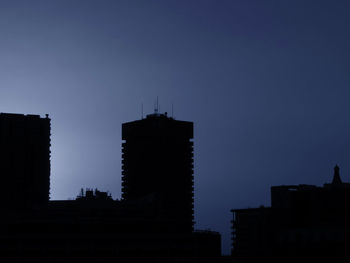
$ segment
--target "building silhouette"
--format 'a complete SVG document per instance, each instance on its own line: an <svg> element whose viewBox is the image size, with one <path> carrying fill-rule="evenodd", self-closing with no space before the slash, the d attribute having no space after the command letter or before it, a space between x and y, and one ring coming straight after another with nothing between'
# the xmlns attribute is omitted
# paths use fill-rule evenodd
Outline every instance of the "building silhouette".
<svg viewBox="0 0 350 263"><path fill-rule="evenodd" d="M193 231L193 142L193 123L175 120L164 114L149 114L146 119L123 124L123 200L113 200L108 193L90 189L82 190L75 200L63 200L49 201L50 157L50 119L34 115L0 114L0 144L2 171L2 178L7 184L0 194L3 214L0 218L0 262L7 262L143 262L219 262L221 254L221 238L219 233L211 231Z"/></svg>
<svg viewBox="0 0 350 263"><path fill-rule="evenodd" d="M233 241L232 256L244 262L254 262L258 260L267 260L277 262L349 262L350 258L348 252L350 245L350 184L342 182L339 172L339 167L335 165L332 183L325 183L323 187L312 185L284 185L271 187L271 207L265 207L231 210L233 214L232 237Z"/></svg>
<svg viewBox="0 0 350 263"><path fill-rule="evenodd" d="M131 200L135 200L149 196L154 196L158 202L161 213L165 216L175 219L178 224L182 224L181 229L188 232L193 231L194 220L193 211L194 186L193 185L193 122L179 121L167 116L167 114L160 114L156 112L140 120L122 124L122 138L124 141L122 144L122 198L127 201Z"/></svg>
<svg viewBox="0 0 350 263"><path fill-rule="evenodd" d="M0 202L2 208L14 209L46 205L49 199L50 179L50 120L47 115L45 119L37 115L31 115L0 113L0 171L2 183L2 187L0 193Z"/></svg>

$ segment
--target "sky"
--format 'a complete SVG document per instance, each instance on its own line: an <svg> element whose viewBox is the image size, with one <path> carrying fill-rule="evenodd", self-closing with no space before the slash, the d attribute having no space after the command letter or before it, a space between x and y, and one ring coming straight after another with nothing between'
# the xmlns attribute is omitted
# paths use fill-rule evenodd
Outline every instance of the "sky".
<svg viewBox="0 0 350 263"><path fill-rule="evenodd" d="M141 119L141 104L145 114L153 112L155 98L159 98L160 110L170 112L173 104L175 119L194 122L195 228L219 231L222 235L223 254L229 254L231 209L270 205L270 186L292 184L310 184L321 185L331 181L335 164L339 164L342 181L350 182L350 34L349 1L262 0L139 0L112 1L102 0L54 0L36 1L0 0L0 112L49 115L52 120L51 200L74 199L82 187L110 191L115 199L121 196L121 123Z"/></svg>

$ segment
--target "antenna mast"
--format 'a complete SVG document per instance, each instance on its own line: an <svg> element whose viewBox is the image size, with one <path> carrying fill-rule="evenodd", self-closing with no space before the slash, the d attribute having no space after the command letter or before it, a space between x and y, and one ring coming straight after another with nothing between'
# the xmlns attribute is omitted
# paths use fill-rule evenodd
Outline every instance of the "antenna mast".
<svg viewBox="0 0 350 263"><path fill-rule="evenodd" d="M143 103L141 103L141 119L143 119Z"/></svg>
<svg viewBox="0 0 350 263"><path fill-rule="evenodd" d="M155 113L157 114L159 110L158 97L159 96L157 96L155 108Z"/></svg>
<svg viewBox="0 0 350 263"><path fill-rule="evenodd" d="M173 102L172 105L172 118L174 118L174 111Z"/></svg>

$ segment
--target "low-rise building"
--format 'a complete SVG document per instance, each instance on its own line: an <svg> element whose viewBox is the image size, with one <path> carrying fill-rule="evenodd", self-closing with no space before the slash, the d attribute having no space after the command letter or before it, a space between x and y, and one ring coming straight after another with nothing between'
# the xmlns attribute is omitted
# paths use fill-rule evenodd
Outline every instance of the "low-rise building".
<svg viewBox="0 0 350 263"><path fill-rule="evenodd" d="M243 261L254 261L262 258L279 261L314 260L330 260L334 262L343 262L342 260L350 261L350 256L347 255L350 243L350 184L341 182L338 165L336 166L332 183L326 184L322 187L311 185L284 185L271 187L271 207L264 207L248 209L233 209L232 236L233 241L232 256Z"/></svg>

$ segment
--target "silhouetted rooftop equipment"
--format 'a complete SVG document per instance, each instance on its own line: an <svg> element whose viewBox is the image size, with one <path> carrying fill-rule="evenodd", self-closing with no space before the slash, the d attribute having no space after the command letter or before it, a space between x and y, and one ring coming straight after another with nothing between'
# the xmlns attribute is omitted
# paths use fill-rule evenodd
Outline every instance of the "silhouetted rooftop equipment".
<svg viewBox="0 0 350 263"><path fill-rule="evenodd" d="M94 190L92 189L87 188L84 194L84 189L82 188L79 195L77 196L76 200L113 200L110 193L108 191L106 192L100 191L97 189Z"/></svg>
<svg viewBox="0 0 350 263"><path fill-rule="evenodd" d="M332 182L332 184L342 184L341 177L340 179L339 167L337 164L334 168L334 174Z"/></svg>

